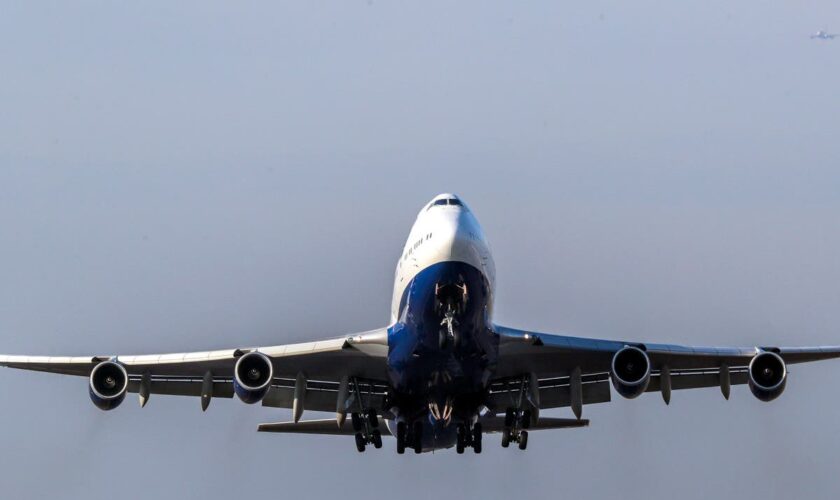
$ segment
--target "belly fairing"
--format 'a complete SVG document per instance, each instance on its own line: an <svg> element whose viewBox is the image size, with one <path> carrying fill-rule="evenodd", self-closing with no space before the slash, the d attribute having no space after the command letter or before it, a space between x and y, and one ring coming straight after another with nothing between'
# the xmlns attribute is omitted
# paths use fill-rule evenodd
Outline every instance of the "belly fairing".
<svg viewBox="0 0 840 500"><path fill-rule="evenodd" d="M471 264L450 261L437 263L420 271L405 288L400 301L398 320L389 331L388 342L389 346L388 365L392 385L398 393L436 397L435 392L443 392L440 397L480 392L485 390L497 361L498 339L489 328L492 303L492 289L484 274ZM443 322L447 308L452 312L456 340L441 347L441 330L447 328ZM459 296L454 307L446 304L453 302L443 297L453 295L447 290L457 290Z"/></svg>

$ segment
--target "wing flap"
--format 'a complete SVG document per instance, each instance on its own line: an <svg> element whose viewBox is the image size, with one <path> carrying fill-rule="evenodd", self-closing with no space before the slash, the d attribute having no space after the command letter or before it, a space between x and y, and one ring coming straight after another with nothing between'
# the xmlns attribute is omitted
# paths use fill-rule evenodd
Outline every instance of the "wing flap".
<svg viewBox="0 0 840 500"><path fill-rule="evenodd" d="M339 383L328 381L311 381L307 382L304 404L305 410L335 412L337 408L337 403ZM294 394L295 379L275 379L271 389L262 402L262 406L280 408L293 408ZM387 391L387 387L379 383L368 380L358 380L359 388L359 395L362 400L361 408L379 408L384 406L384 401ZM347 402L349 409L358 404L353 390Z"/></svg>
<svg viewBox="0 0 840 500"><path fill-rule="evenodd" d="M200 397L203 385L202 380L190 379L166 379L160 380L154 379L150 381L150 394ZM233 389L233 384L229 380L225 381L214 381L212 394L214 398L232 398L234 394ZM128 393L139 393L140 384L139 380L129 380Z"/></svg>
<svg viewBox="0 0 840 500"><path fill-rule="evenodd" d="M539 380L539 408L544 409L566 407L571 406L571 394L569 376ZM508 381L497 381L492 384L487 406L492 412L499 413L504 412L507 407L518 407L520 388L515 378ZM606 373L585 375L582 380L581 391L583 405L602 403L611 401L610 382Z"/></svg>
<svg viewBox="0 0 840 500"><path fill-rule="evenodd" d="M677 390L716 387L721 387L720 370L706 370L698 371L673 372L671 374L671 390ZM748 375L745 367L730 369L730 385L742 385L748 383ZM654 373L645 392L655 392L661 390L661 378L659 373Z"/></svg>

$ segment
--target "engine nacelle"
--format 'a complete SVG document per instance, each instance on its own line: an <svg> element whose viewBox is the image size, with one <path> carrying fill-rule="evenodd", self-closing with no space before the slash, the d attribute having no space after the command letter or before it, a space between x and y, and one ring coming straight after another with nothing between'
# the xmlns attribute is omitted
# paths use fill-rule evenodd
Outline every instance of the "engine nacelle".
<svg viewBox="0 0 840 500"><path fill-rule="evenodd" d="M114 361L104 361L95 366L91 372L89 383L89 394L92 401L96 406L102 410L110 410L115 408L121 404L125 398L128 387L129 378L126 370L122 364Z"/></svg>
<svg viewBox="0 0 840 500"><path fill-rule="evenodd" d="M270 389L273 378L273 365L270 358L264 354L257 352L251 352L241 356L237 361L235 367L233 384L235 393L244 402L248 404L256 403L262 400L266 395Z"/></svg>
<svg viewBox="0 0 840 500"><path fill-rule="evenodd" d="M632 346L626 346L614 354L610 367L610 374L613 385L619 394L626 398L631 399L639 396L645 391L650 381L651 365L648 355L640 348Z"/></svg>
<svg viewBox="0 0 840 500"><path fill-rule="evenodd" d="M749 365L748 376L748 384L753 395L760 400L767 402L774 400L783 392L786 385L786 365L784 361L777 353L766 351L758 354L752 359Z"/></svg>

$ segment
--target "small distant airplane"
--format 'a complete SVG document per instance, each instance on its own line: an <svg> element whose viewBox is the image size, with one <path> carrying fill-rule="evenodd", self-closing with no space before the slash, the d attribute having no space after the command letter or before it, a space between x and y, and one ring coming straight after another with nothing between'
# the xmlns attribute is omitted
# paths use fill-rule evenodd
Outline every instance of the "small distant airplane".
<svg viewBox="0 0 840 500"><path fill-rule="evenodd" d="M832 34L828 33L824 30L820 30L810 36L811 39L832 40L838 36L838 34Z"/></svg>

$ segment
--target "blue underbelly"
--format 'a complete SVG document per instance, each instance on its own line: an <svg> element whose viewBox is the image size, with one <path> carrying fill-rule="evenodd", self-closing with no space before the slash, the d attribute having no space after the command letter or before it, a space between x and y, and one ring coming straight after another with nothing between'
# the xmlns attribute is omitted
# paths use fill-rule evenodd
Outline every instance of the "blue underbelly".
<svg viewBox="0 0 840 500"><path fill-rule="evenodd" d="M416 396L441 397L480 393L485 390L497 361L498 340L489 327L492 304L492 291L487 279L479 269L462 262L442 262L424 269L415 276L406 288L401 299L398 320L389 331L388 340L389 347L388 366L392 386L397 393ZM449 310L455 336L442 345L442 337L448 328L444 320Z"/></svg>

